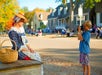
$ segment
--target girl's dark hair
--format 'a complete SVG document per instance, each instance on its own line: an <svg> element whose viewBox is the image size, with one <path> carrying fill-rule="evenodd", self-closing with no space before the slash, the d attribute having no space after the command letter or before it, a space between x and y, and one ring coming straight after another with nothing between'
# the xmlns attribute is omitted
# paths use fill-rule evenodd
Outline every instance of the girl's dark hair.
<svg viewBox="0 0 102 75"><path fill-rule="evenodd" d="M20 22L24 22L24 19L21 18L19 21Z"/></svg>

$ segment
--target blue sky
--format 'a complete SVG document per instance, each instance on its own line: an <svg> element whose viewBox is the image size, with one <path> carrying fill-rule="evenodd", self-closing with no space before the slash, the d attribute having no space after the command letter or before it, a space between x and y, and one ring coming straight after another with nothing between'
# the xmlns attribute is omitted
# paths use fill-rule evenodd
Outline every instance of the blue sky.
<svg viewBox="0 0 102 75"><path fill-rule="evenodd" d="M50 7L55 8L60 4L62 3L56 3L55 0L18 0L18 2L21 8L26 7L28 7L29 10L33 10L33 9L38 7L39 8L46 9Z"/></svg>

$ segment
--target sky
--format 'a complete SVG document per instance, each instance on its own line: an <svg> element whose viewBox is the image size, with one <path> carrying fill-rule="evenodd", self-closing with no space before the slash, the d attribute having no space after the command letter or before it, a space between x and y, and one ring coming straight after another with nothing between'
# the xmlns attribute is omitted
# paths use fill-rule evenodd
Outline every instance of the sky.
<svg viewBox="0 0 102 75"><path fill-rule="evenodd" d="M29 7L28 8L30 11L36 8L46 9L50 7L55 8L60 4L62 4L57 2L56 4L55 0L18 0L18 2L21 8L25 7Z"/></svg>

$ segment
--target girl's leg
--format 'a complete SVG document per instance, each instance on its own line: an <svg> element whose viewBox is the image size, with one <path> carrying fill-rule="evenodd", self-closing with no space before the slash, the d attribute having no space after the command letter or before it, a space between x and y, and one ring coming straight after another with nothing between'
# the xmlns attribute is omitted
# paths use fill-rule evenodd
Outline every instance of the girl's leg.
<svg viewBox="0 0 102 75"><path fill-rule="evenodd" d="M87 75L87 66L86 65L82 65L83 67L83 75Z"/></svg>
<svg viewBox="0 0 102 75"><path fill-rule="evenodd" d="M91 70L90 65L87 65L87 75L90 75Z"/></svg>

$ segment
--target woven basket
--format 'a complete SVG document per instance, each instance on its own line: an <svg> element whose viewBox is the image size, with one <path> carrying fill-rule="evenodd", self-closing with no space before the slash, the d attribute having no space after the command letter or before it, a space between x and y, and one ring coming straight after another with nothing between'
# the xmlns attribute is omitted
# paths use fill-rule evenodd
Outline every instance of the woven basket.
<svg viewBox="0 0 102 75"><path fill-rule="evenodd" d="M16 49L15 50L8 48L3 48L2 45L5 41L9 41L7 40L9 39L5 40L0 44L0 62L5 63L10 63L14 62L18 60L18 57L17 46L15 42L16 41L11 40L13 43L14 41L14 43L16 47Z"/></svg>

